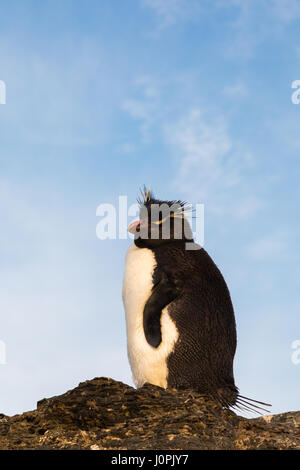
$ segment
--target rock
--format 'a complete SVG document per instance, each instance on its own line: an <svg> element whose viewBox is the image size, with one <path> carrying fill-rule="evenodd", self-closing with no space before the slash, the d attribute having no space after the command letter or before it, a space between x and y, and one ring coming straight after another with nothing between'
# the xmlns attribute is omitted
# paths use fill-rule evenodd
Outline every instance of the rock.
<svg viewBox="0 0 300 470"><path fill-rule="evenodd" d="M277 415L270 415L249 419L238 416L232 411L223 409L207 397L187 391L179 391L172 389L165 390L148 384L138 390L109 378L96 378L83 383L62 395L39 401L36 410L11 417L0 414L0 449L81 449L94 450L111 449L115 450L126 449L186 450L191 449L300 449L300 412L290 412Z"/></svg>

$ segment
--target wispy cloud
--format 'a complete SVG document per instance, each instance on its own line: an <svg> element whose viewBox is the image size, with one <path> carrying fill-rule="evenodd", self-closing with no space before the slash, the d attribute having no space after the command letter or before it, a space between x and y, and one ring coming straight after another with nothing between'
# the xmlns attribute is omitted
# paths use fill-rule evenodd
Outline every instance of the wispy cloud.
<svg viewBox="0 0 300 470"><path fill-rule="evenodd" d="M199 13L201 7L200 3L194 0L142 0L142 4L146 7L150 8L155 14L158 22L158 28L159 30L175 25L178 21L182 21L187 19L191 19L197 13Z"/></svg>
<svg viewBox="0 0 300 470"><path fill-rule="evenodd" d="M215 0L215 2L212 2L216 8L234 8L239 9L245 19L245 13L251 11L255 12L256 11L261 15L263 14L277 20L278 22L283 23L288 23L299 19L300 15L300 0ZM261 7L258 9L256 8Z"/></svg>
<svg viewBox="0 0 300 470"><path fill-rule="evenodd" d="M300 0L214 0L210 1L204 0L200 1L186 0L142 0L142 4L153 11L156 17L158 31L186 22L209 21L216 19L218 15L230 12L230 20L224 17L224 21L230 34L230 41L224 40L223 49L224 54L229 57L242 57L246 59L252 57L258 46L268 38L280 36L285 28L295 21L299 20L300 16Z"/></svg>
<svg viewBox="0 0 300 470"><path fill-rule="evenodd" d="M207 204L211 212L218 214L230 214L238 218L243 218L251 216L264 207L265 203L259 195L254 191L255 185L250 173L255 165L255 158L249 149L240 142L235 141L230 134L229 124L230 120L222 114L221 110L211 110L208 104L197 107L192 106L176 93L180 88L181 84L168 81L174 88L173 93L177 100L170 102L165 96L165 90L169 88L167 80L160 80L148 77L138 88L139 94L135 99L127 99L123 104L123 108L131 117L137 121L143 142L147 144L155 136L169 152L169 156L176 166L176 171L173 177L175 187L180 189L187 199ZM222 91L236 100L238 95L243 96L246 92L245 88L239 83ZM144 90L149 88L153 90L149 97Z"/></svg>
<svg viewBox="0 0 300 470"><path fill-rule="evenodd" d="M135 80L133 85L134 89L133 92L135 96L134 98L128 98L124 100L121 106L121 109L126 112L135 120L140 123L139 128L143 141L148 142L151 138L151 130L156 123L160 121L163 113L163 109L161 105L162 83L158 81L155 77L147 76L141 76Z"/></svg>
<svg viewBox="0 0 300 470"><path fill-rule="evenodd" d="M251 216L263 207L263 202L250 188L248 179L253 163L253 157L250 152L238 143L233 142L226 124L225 119L219 116L211 118L199 109L191 109L176 122L165 126L165 137L173 151L178 165L178 169L175 176L176 182L187 195L207 204L210 211L215 213L230 214L240 218Z"/></svg>
<svg viewBox="0 0 300 470"><path fill-rule="evenodd" d="M300 4L299 0L219 0L215 2L216 8L225 10L233 9L236 13L236 18L230 22L228 26L231 29L231 42L226 44L224 51L229 56L249 58L253 56L259 45L269 38L277 38L281 36L287 26L294 21L299 19L300 15ZM232 35L235 37L232 41Z"/></svg>

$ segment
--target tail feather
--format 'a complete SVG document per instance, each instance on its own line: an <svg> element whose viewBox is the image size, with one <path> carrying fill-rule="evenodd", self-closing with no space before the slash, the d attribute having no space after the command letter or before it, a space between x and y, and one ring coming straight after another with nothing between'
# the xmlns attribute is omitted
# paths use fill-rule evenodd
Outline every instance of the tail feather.
<svg viewBox="0 0 300 470"><path fill-rule="evenodd" d="M262 416L263 412L269 413L270 411L264 407L271 407L272 405L264 402L240 395L238 388L232 382L231 384L227 382L228 383L223 383L221 387L214 391L213 395L216 400L226 409L237 409L248 412L256 413Z"/></svg>
<svg viewBox="0 0 300 470"><path fill-rule="evenodd" d="M236 399L236 405L242 406L253 413L256 413L262 415L261 411L269 413L269 410L260 406L259 406L255 404L263 405L269 407L273 406L272 405L267 403L252 399L238 394L237 398Z"/></svg>
<svg viewBox="0 0 300 470"><path fill-rule="evenodd" d="M240 398L253 402L267 406L271 406L273 405L263 402L259 401L243 396L239 394L239 398Z"/></svg>

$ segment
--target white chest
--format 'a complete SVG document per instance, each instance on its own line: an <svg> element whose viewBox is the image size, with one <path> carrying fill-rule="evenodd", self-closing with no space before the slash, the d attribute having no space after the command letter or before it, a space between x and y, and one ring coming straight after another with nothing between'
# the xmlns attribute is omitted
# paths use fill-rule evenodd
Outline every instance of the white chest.
<svg viewBox="0 0 300 470"><path fill-rule="evenodd" d="M142 386L146 382L166 388L168 371L166 361L168 356L173 349L174 345L178 338L178 333L175 325L168 314L166 307L163 311L161 318L162 342L158 348L151 347L145 338L143 326L143 311L146 303L151 294L153 283L152 275L156 265L155 257L152 251L146 248L137 248L133 243L127 251L126 259L125 272L123 283L123 300L126 316L127 340L128 355L133 375L133 379L137 387Z"/></svg>

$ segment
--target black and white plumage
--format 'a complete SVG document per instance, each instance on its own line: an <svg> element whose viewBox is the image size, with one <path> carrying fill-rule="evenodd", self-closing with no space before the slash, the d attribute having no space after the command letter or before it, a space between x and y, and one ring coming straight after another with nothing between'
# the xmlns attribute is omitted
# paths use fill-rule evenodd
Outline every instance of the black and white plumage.
<svg viewBox="0 0 300 470"><path fill-rule="evenodd" d="M155 199L151 192L145 190L140 204L141 208L140 220L130 225L128 230L135 234L135 240L128 250L126 257L126 265L123 286L123 299L126 315L128 354L135 384L138 388L147 382L165 388L190 389L213 397L226 407L237 406L249 406L249 400L239 395L234 379L233 370L233 363L236 347L236 329L234 313L229 291L221 273L206 251L194 243L191 229L184 215L185 204L180 201L162 201ZM157 206L164 207L163 213L153 211ZM168 223L169 229L168 236L164 236L164 228ZM187 249L186 242L194 244L194 249Z"/></svg>

